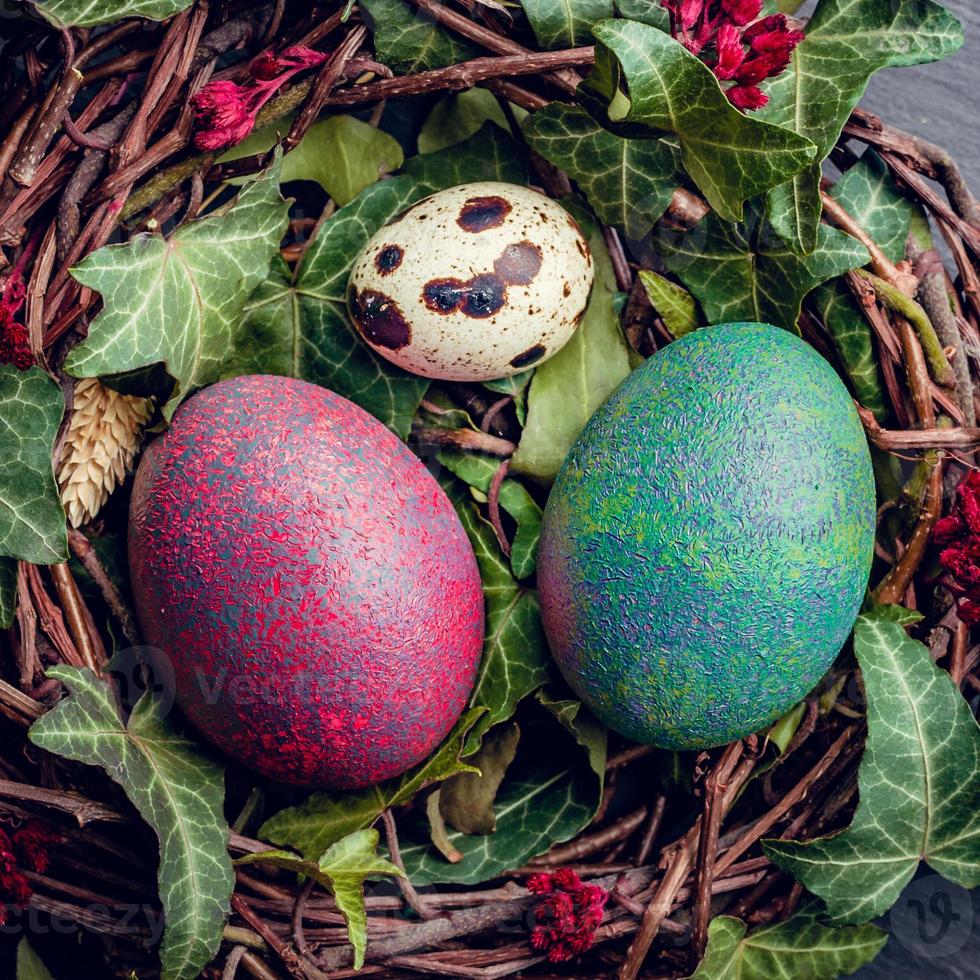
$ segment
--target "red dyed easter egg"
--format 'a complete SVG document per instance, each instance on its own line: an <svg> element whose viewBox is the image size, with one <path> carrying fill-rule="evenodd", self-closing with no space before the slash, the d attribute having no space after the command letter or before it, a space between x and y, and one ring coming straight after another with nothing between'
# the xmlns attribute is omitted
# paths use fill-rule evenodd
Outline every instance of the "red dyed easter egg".
<svg viewBox="0 0 980 980"><path fill-rule="evenodd" d="M130 513L129 558L136 608L146 641L172 661L177 702L197 728L230 756L281 782L337 788L360 788L396 776L424 759L443 739L463 711L475 680L483 640L484 616L480 578L471 546L449 500L418 458L387 428L350 401L309 383L273 376L245 376L214 384L182 405L168 432L148 447L137 472Z"/></svg>

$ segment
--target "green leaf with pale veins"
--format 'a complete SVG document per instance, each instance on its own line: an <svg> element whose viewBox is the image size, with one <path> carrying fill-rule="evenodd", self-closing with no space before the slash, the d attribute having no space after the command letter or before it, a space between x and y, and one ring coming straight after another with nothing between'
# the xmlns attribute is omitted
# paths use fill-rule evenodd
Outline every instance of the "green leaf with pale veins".
<svg viewBox="0 0 980 980"><path fill-rule="evenodd" d="M512 543L510 561L514 576L519 579L527 578L534 572L543 511L523 484L517 480L508 478L502 482L499 494L500 507L514 519L517 526ZM452 450L442 450L437 455L438 461L470 486L487 495L492 480L501 462L481 455Z"/></svg>
<svg viewBox="0 0 980 980"><path fill-rule="evenodd" d="M653 224L665 213L679 181L679 151L669 141L653 138L623 138L602 127L583 108L554 102L533 114L523 125L524 135L532 148L575 180L597 215L604 223L623 229L629 241L639 242L649 235Z"/></svg>
<svg viewBox="0 0 980 980"><path fill-rule="evenodd" d="M402 854L409 877L418 886L444 881L470 885L494 878L580 832L593 819L602 794L602 775L590 763L590 754L556 719L536 705L520 715L521 745L494 799L495 832L487 836L467 836L455 830L448 835L450 844L463 854L463 860L451 865L430 843L428 822L420 818L417 823L406 822L402 835Z"/></svg>
<svg viewBox="0 0 980 980"><path fill-rule="evenodd" d="M652 305L668 329L675 338L679 338L703 325L695 299L687 290L668 279L651 270L640 269L638 274Z"/></svg>
<svg viewBox="0 0 980 980"><path fill-rule="evenodd" d="M614 272L602 235L583 208L574 208L574 216L588 236L595 265L595 281L582 322L570 341L556 354L537 368L529 389L527 422L511 464L513 471L527 474L544 481L553 480L565 456L591 415L630 372L629 350L623 336L613 302L617 289ZM573 210L565 200L566 209Z"/></svg>
<svg viewBox="0 0 980 980"><path fill-rule="evenodd" d="M234 879L227 851L229 831L223 815L224 781L222 770L202 754L196 742L175 732L165 720L162 702L149 692L139 700L126 724L120 719L111 688L89 669L61 666L50 669L46 675L64 683L71 695L41 717L29 730L31 742L53 753L83 763L102 767L122 788L140 814L156 833L160 844L158 884L166 925L161 946L162 977L166 980L193 980L217 953L228 914Z"/></svg>
<svg viewBox="0 0 980 980"><path fill-rule="evenodd" d="M17 560L6 558L0 558L0 629L6 629L12 625L14 618L16 606L17 572Z"/></svg>
<svg viewBox="0 0 980 980"><path fill-rule="evenodd" d="M443 67L475 57L480 53L478 49L437 24L421 10L405 0L361 0L359 5L373 32L375 53L378 60L398 74L410 74Z"/></svg>
<svg viewBox="0 0 980 980"><path fill-rule="evenodd" d="M935 871L967 889L980 885L980 732L971 711L947 673L935 665L926 646L908 636L899 623L874 613L861 615L855 627L854 650L862 672L867 698L868 738L858 775L859 803L850 826L836 835L804 843L772 840L764 842L765 854L825 902L830 916L837 923L864 923L892 906L923 860Z"/></svg>
<svg viewBox="0 0 980 980"><path fill-rule="evenodd" d="M419 132L417 142L420 154L434 152L456 144L474 135L489 120L505 131L509 130L509 122L495 95L487 89L475 87L456 93L450 93L439 100L426 118Z"/></svg>
<svg viewBox="0 0 980 980"><path fill-rule="evenodd" d="M899 191L880 157L870 150L833 186L830 193L872 238L892 262L904 259L906 243L913 218L919 209ZM813 309L827 328L850 379L859 402L874 413L880 421L884 420L886 408L882 381L872 340L870 325L844 282L835 280L819 287L812 296Z"/></svg>
<svg viewBox="0 0 980 980"><path fill-rule="evenodd" d="M591 40L591 28L596 22L613 16L613 0L519 0L540 46L547 49L566 48L589 44Z"/></svg>
<svg viewBox="0 0 980 980"><path fill-rule="evenodd" d="M593 29L597 41L595 70L584 87L609 102L608 115L613 123L639 123L656 134L671 133L677 136L685 168L716 212L731 221L741 220L745 201L789 180L815 159L816 147L808 138L743 114L734 108L723 93L710 68L664 32L646 24L625 20L602 21ZM626 93L619 86L625 81Z"/></svg>
<svg viewBox="0 0 980 980"><path fill-rule="evenodd" d="M0 555L40 564L52 564L67 560L66 521L53 471L52 458L53 447L64 412L64 399L61 389L37 366L23 372L9 364L0 366ZM0 612L6 605L0 601Z"/></svg>
<svg viewBox="0 0 980 980"><path fill-rule="evenodd" d="M776 230L799 250L808 251L814 249L821 212L819 193L820 165L834 146L849 115L861 97L872 74L883 68L919 64L939 60L958 50L963 42L963 31L956 18L931 0L822 0L805 28L806 37L795 50L790 67L780 76L762 85L771 99L768 106L754 115L809 138L819 148L814 163L792 180L772 190L768 209Z"/></svg>
<svg viewBox="0 0 980 980"><path fill-rule="evenodd" d="M296 147L283 157L281 183L299 180L316 181L339 206L346 205L383 174L397 170L403 163L403 151L397 140L382 130L350 115L335 115L314 124ZM289 121L281 121L254 133L219 157L217 162L222 163L244 158L270 149L289 128ZM230 183L245 182L244 178L235 178Z"/></svg>
<svg viewBox="0 0 980 980"><path fill-rule="evenodd" d="M233 208L220 215L206 217L179 227L168 240L157 234L140 234L127 243L106 246L89 255L70 271L77 281L102 293L103 310L89 327L88 337L71 351L65 365L69 373L81 377L121 374L162 363L177 386L164 412L169 417L190 391L215 381L232 350L234 334L249 294L265 279L286 228L288 207L278 190L279 159L264 175L244 188Z"/></svg>
<svg viewBox="0 0 980 980"><path fill-rule="evenodd" d="M775 977L791 977L795 980L821 980L849 975L875 958L887 941L887 931L873 925L837 928L820 923L811 905L802 909L788 920L759 928L748 934L746 924L740 919L724 915L715 918L709 923L707 951L691 980L770 980Z"/></svg>
<svg viewBox="0 0 980 980"><path fill-rule="evenodd" d="M660 0L615 0L616 14L624 19L642 22L665 32L670 32L670 20L669 13Z"/></svg>
<svg viewBox="0 0 980 980"><path fill-rule="evenodd" d="M492 527L481 517L473 504L459 493L458 487L442 481L470 539L479 567L486 606L485 640L480 668L470 700L470 705L486 707L487 711L471 731L467 741L466 754L476 752L483 735L492 727L510 718L521 701L547 680L550 659L540 619L537 592L517 583L498 543Z"/></svg>
<svg viewBox="0 0 980 980"><path fill-rule="evenodd" d="M409 158L405 165L405 171L430 193L460 184L479 181L496 181L525 184L527 179L528 150L492 121L486 123L472 136L437 152L425 153Z"/></svg>
<svg viewBox="0 0 980 980"><path fill-rule="evenodd" d="M125 18L136 17L159 21L164 20L191 6L192 0L31 0L31 5L47 20L57 28L92 27L103 24L110 24Z"/></svg>
<svg viewBox="0 0 980 980"><path fill-rule="evenodd" d="M322 854L325 850L348 835L373 824L386 809L408 802L423 788L461 772L476 771L461 760L467 735L483 713L483 709L472 709L466 712L440 747L425 761L400 777L366 789L346 792L315 792L302 804L282 810L266 821L259 831L259 836L278 844L292 847L308 858Z"/></svg>
<svg viewBox="0 0 980 980"><path fill-rule="evenodd" d="M668 269L679 277L699 302L709 323L719 323L743 320L771 323L795 332L803 299L816 285L870 261L866 249L857 240L838 230L822 225L819 231L817 250L808 255L800 255L764 225L751 231L744 226L732 224L711 213L691 232L684 236L662 236L656 243L666 257Z"/></svg>
<svg viewBox="0 0 980 980"><path fill-rule="evenodd" d="M376 853L379 840L378 832L371 829L354 832L329 847L315 862L286 851L274 850L249 854L236 860L236 865L263 863L314 879L331 894L347 925L348 937L354 951L354 970L363 966L367 942L367 921L364 897L364 880L370 876L381 875L404 877L404 871Z"/></svg>

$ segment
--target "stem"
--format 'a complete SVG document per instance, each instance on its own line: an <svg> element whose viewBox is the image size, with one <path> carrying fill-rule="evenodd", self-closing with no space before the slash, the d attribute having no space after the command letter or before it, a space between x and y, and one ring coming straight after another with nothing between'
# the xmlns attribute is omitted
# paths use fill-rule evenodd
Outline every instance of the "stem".
<svg viewBox="0 0 980 980"><path fill-rule="evenodd" d="M955 376L946 356L942 345L930 320L920 305L900 290L878 276L863 269L857 269L854 274L863 279L872 286L878 299L884 306L906 318L915 328L933 376L939 384L950 386L955 383Z"/></svg>

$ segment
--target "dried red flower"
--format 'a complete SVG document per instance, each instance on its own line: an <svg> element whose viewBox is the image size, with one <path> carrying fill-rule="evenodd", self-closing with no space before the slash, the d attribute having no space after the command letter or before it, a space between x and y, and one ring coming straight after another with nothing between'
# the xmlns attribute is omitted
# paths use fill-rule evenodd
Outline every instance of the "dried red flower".
<svg viewBox="0 0 980 980"><path fill-rule="evenodd" d="M20 370L26 370L34 365L34 358L30 350L29 337L26 327L15 319L25 301L26 289L20 269L15 267L6 280L0 293L0 364L12 363Z"/></svg>
<svg viewBox="0 0 980 980"><path fill-rule="evenodd" d="M9 833L0 827L0 926L5 924L9 907L24 907L30 901L33 891L23 869L41 873L46 872L50 862L50 849L59 838L40 822L29 821L17 830Z"/></svg>
<svg viewBox="0 0 980 980"><path fill-rule="evenodd" d="M733 83L725 89L727 97L735 107L743 111L759 109L768 104L768 96L758 87L765 79L778 76L788 67L794 50L804 38L803 32L790 29L785 15L774 15L759 19L763 0L660 0L670 14L672 35L711 67L719 81Z"/></svg>
<svg viewBox="0 0 980 980"><path fill-rule="evenodd" d="M531 931L530 941L533 948L546 953L548 960L553 963L566 961L586 951L593 944L595 932L602 920L608 893L599 886L583 884L576 872L569 868L561 868L552 873L539 873L531 876L526 883L529 891L543 898L534 908L533 917L536 924Z"/></svg>
<svg viewBox="0 0 980 980"><path fill-rule="evenodd" d="M955 595L959 619L970 627L980 623L980 472L972 471L958 484L953 512L937 521L933 531L933 541L944 549L939 554L939 562L946 572L941 582Z"/></svg>
<svg viewBox="0 0 980 980"><path fill-rule="evenodd" d="M213 152L238 144L247 137L254 127L258 112L287 81L300 71L321 64L329 55L298 45L285 49L279 56L267 51L256 57L248 67L252 78L250 84L242 85L226 80L212 81L191 98L195 113L194 143L198 149Z"/></svg>

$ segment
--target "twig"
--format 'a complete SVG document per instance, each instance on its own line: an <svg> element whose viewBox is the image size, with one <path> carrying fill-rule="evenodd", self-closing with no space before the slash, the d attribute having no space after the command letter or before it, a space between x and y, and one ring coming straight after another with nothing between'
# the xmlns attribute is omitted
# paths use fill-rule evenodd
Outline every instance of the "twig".
<svg viewBox="0 0 980 980"><path fill-rule="evenodd" d="M423 921L438 917L439 913L432 911L418 893L407 875L397 877L398 885L406 902ZM387 843L392 862L404 872L405 867L401 856L395 820L389 807L382 814L382 820L385 831Z"/></svg>
<svg viewBox="0 0 980 980"><path fill-rule="evenodd" d="M854 274L863 279L872 286L879 301L888 308L909 320L915 328L933 376L940 384L951 385L956 381L942 346L931 322L920 305L896 287L877 276L863 269L857 269Z"/></svg>
<svg viewBox="0 0 980 980"><path fill-rule="evenodd" d="M101 673L102 668L107 661L100 637L89 629L83 606L83 601L75 581L67 564L50 565L50 571L70 632L83 663L97 674Z"/></svg>
<svg viewBox="0 0 980 980"><path fill-rule="evenodd" d="M947 151L920 137L883 123L878 117L861 109L854 109L849 123L844 129L845 135L852 136L879 147L899 153L912 160L919 158L928 163L944 186L951 202L960 216L974 226L980 229L980 205L969 189L956 162Z"/></svg>
<svg viewBox="0 0 980 980"><path fill-rule="evenodd" d="M941 513L942 499L942 461L933 455L928 461L931 469L926 485L925 494L917 523L906 549L899 560L887 574L874 592L875 599L882 604L899 604L903 601L906 591L921 563L930 540L933 528Z"/></svg>
<svg viewBox="0 0 980 980"><path fill-rule="evenodd" d="M954 371L957 400L968 426L974 426L976 422L973 394L973 386L968 362L954 312L951 307L946 289L946 275L940 256L933 250L920 250L913 245L911 252L919 282L917 297L923 309L934 326L941 343L948 349L953 351L952 367Z"/></svg>
<svg viewBox="0 0 980 980"><path fill-rule="evenodd" d="M413 437L420 445L438 445L471 450L501 457L511 457L516 450L516 444L508 440L493 436L483 432L467 429L422 428L413 430Z"/></svg>
<svg viewBox="0 0 980 980"><path fill-rule="evenodd" d="M644 914L643 918L617 974L618 980L635 980L664 919L670 912L675 896L687 877L692 865L701 830L701 817L684 837L671 847L666 871ZM717 778L726 787L720 809L723 816L733 804L738 791L754 765L755 759L751 754L742 759L746 743L738 742L727 747L717 767L720 771ZM741 758L742 764L735 768Z"/></svg>
<svg viewBox="0 0 980 980"><path fill-rule="evenodd" d="M111 579L87 537L79 529L71 528L68 532L68 542L71 550L99 588L109 608L119 623L125 637L130 644L135 646L141 644L141 638L133 616L119 591Z"/></svg>
<svg viewBox="0 0 980 980"><path fill-rule="evenodd" d="M638 867L646 863L662 824L666 805L666 795L661 792L657 796L648 821L639 844L634 862Z"/></svg>
<svg viewBox="0 0 980 980"><path fill-rule="evenodd" d="M243 897L236 893L231 896L231 909L245 920L258 935L262 938L281 960L292 975L305 977L309 980L329 980L313 961L290 948L250 907Z"/></svg>
<svg viewBox="0 0 980 980"><path fill-rule="evenodd" d="M490 483L488 491L488 514L498 542L503 553L509 558L511 553L511 545L506 535L501 519L499 498L500 491L509 469L509 459L504 458L496 469Z"/></svg>
<svg viewBox="0 0 980 980"><path fill-rule="evenodd" d="M825 191L821 191L824 212L831 218L836 225L863 244L869 253L873 270L881 278L908 296L914 296L918 283L915 276L896 267L872 238L846 210L842 205Z"/></svg>
<svg viewBox="0 0 980 980"><path fill-rule="evenodd" d="M565 865L601 851L612 844L629 837L646 820L648 808L644 805L622 817L602 830L592 834L581 836L568 843L554 848L546 854L532 861L530 866L553 867Z"/></svg>

